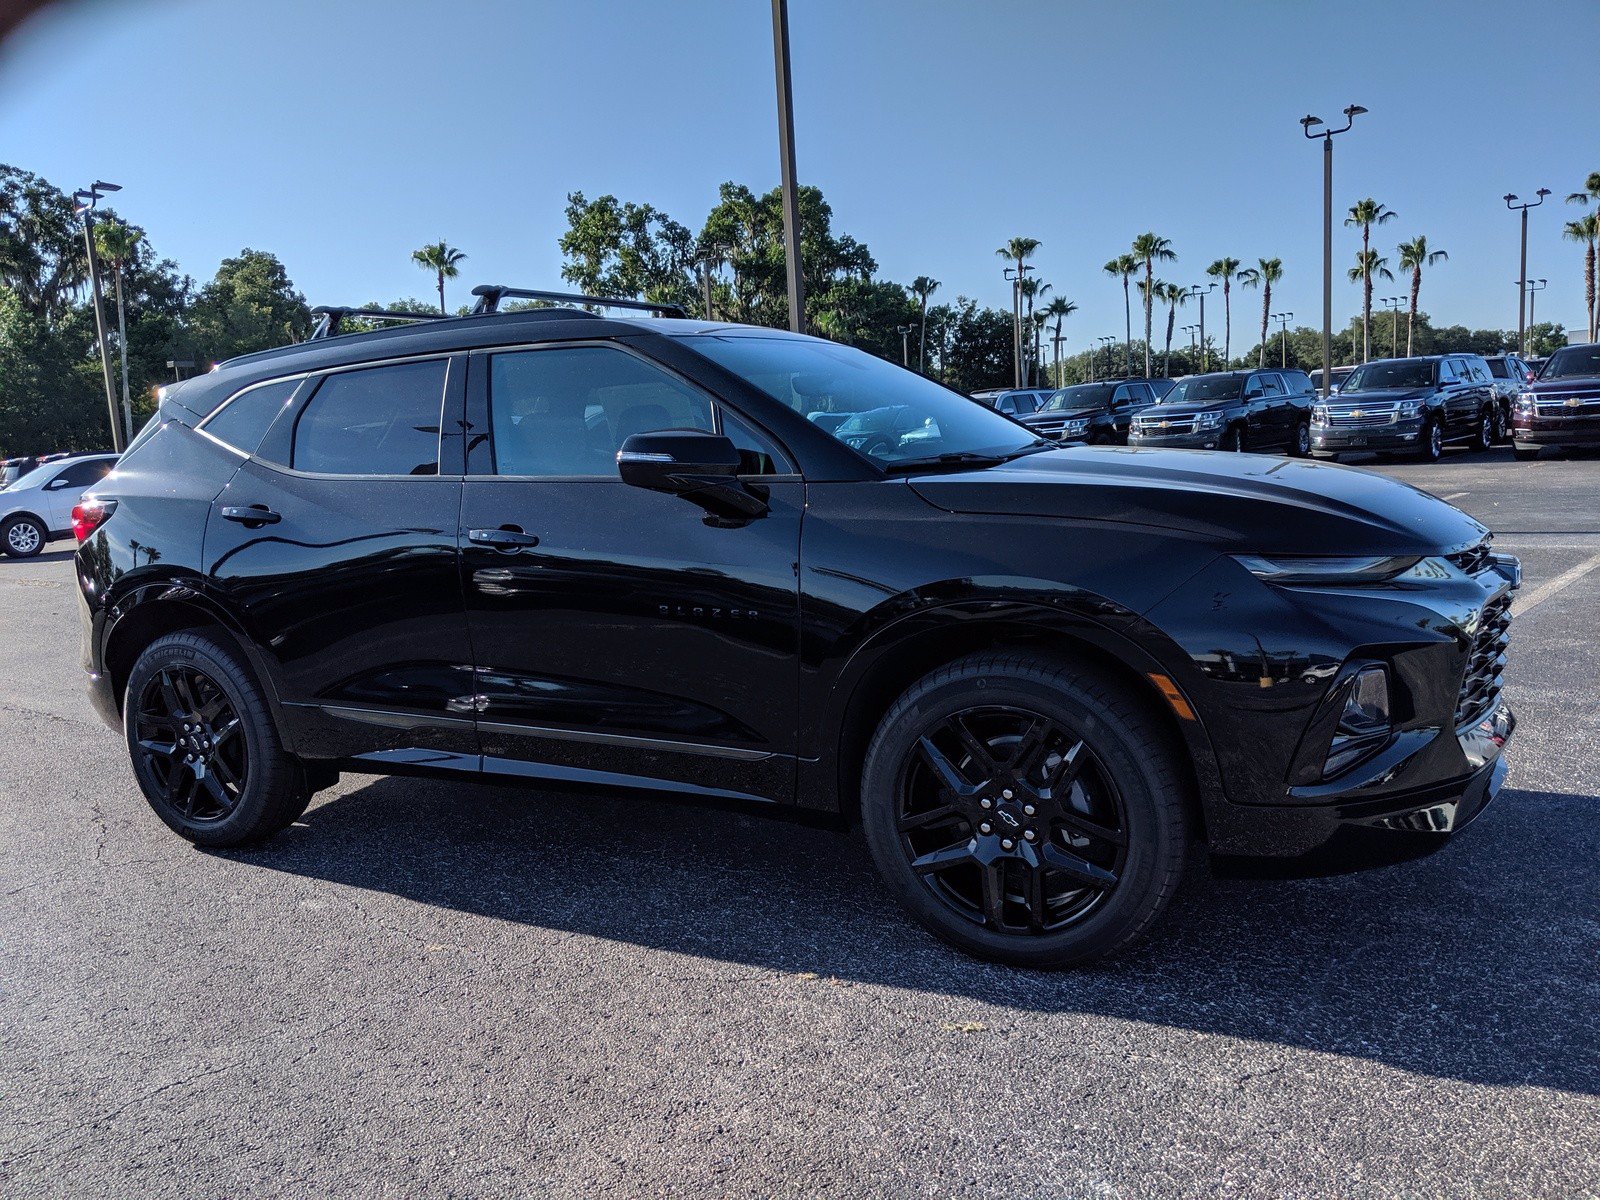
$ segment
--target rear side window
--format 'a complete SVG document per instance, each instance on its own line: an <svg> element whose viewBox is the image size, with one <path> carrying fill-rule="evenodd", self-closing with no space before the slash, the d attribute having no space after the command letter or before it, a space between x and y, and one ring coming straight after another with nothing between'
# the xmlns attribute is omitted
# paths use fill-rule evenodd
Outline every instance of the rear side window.
<svg viewBox="0 0 1600 1200"><path fill-rule="evenodd" d="M580 346L492 355L489 375L491 424L497 474L514 476L553 477L616 476L616 452L630 435L669 429L714 430L710 399L672 375L621 350L595 346Z"/></svg>
<svg viewBox="0 0 1600 1200"><path fill-rule="evenodd" d="M103 479L110 471L114 464L113 459L102 459L76 463L66 468L55 478L64 480L70 488L87 488Z"/></svg>
<svg viewBox="0 0 1600 1200"><path fill-rule="evenodd" d="M438 446L447 363L441 359L397 364L331 374L324 379L295 421L290 464L296 470L314 473L362 475L434 475L438 473Z"/></svg>
<svg viewBox="0 0 1600 1200"><path fill-rule="evenodd" d="M300 380L270 382L248 389L236 395L216 412L201 427L205 432L247 455L255 453L268 429L293 395Z"/></svg>
<svg viewBox="0 0 1600 1200"><path fill-rule="evenodd" d="M1280 378L1275 374L1264 374L1258 377L1262 385L1264 394L1270 396L1279 396L1285 394Z"/></svg>

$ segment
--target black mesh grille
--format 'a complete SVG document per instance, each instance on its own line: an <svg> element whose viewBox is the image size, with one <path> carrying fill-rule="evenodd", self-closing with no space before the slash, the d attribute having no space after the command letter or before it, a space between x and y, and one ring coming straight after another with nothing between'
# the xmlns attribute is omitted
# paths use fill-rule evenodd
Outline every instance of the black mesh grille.
<svg viewBox="0 0 1600 1200"><path fill-rule="evenodd" d="M1466 550L1447 556L1450 562L1469 575L1476 575L1488 566L1491 552L1488 538L1477 545Z"/></svg>
<svg viewBox="0 0 1600 1200"><path fill-rule="evenodd" d="M1493 709L1500 695L1511 616L1511 595L1509 589L1493 599L1485 607L1479 628L1471 647L1456 713L1457 728L1478 721Z"/></svg>

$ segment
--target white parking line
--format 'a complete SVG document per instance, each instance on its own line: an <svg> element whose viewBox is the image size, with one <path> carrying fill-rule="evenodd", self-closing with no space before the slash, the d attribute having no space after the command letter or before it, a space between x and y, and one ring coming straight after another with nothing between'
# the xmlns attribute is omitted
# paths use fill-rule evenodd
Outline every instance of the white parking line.
<svg viewBox="0 0 1600 1200"><path fill-rule="evenodd" d="M1518 596L1513 603L1513 610L1518 617L1525 616L1540 604L1596 569L1600 567L1600 553L1596 553L1576 566L1531 590Z"/></svg>
<svg viewBox="0 0 1600 1200"><path fill-rule="evenodd" d="M1469 493L1465 491L1459 491L1446 494L1441 497L1445 501L1452 501L1468 495Z"/></svg>

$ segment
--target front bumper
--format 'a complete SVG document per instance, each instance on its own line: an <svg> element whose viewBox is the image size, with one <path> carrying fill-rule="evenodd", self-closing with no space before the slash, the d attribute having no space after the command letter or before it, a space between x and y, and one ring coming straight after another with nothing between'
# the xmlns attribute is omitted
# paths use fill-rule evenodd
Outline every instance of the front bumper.
<svg viewBox="0 0 1600 1200"><path fill-rule="evenodd" d="M1225 431L1221 426L1195 432L1172 434L1144 434L1135 430L1128 435L1128 446L1133 447L1193 449L1213 450L1218 448Z"/></svg>
<svg viewBox="0 0 1600 1200"><path fill-rule="evenodd" d="M1400 450L1415 449L1423 427L1420 419L1412 419L1401 423L1363 427L1337 427L1313 422L1311 427L1312 449L1328 452L1351 450Z"/></svg>
<svg viewBox="0 0 1600 1200"><path fill-rule="evenodd" d="M1570 417L1544 417L1515 414L1513 418L1511 434L1515 445L1525 448L1552 446L1579 448L1600 446L1600 416Z"/></svg>

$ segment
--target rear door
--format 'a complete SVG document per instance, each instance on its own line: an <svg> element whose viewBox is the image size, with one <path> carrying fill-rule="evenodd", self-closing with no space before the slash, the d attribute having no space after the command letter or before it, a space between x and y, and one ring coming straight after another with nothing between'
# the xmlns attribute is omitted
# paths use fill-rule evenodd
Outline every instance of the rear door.
<svg viewBox="0 0 1600 1200"><path fill-rule="evenodd" d="M277 412L263 437L248 412L219 411L201 430L228 444L257 442L213 505L205 536L206 585L243 621L253 642L269 656L296 750L314 757L347 758L372 754L399 761L419 751L460 755L459 766L476 768L472 661L458 571L456 535L462 487L464 357L434 356L326 372L296 382L285 402L282 386L243 393L235 401Z"/></svg>
<svg viewBox="0 0 1600 1200"><path fill-rule="evenodd" d="M468 415L471 444L461 519L463 585L477 658L479 731L488 769L567 783L634 786L789 802L794 795L798 675L798 555L805 486L778 444L706 393L653 360L613 343L562 343L473 353ZM769 511L748 521L715 517L688 499L624 484L615 457L627 436L669 428L723 431L744 451L751 481L766 494Z"/></svg>

